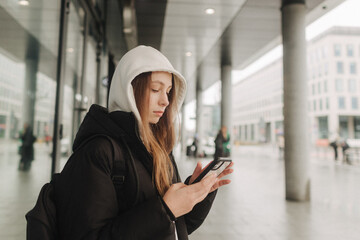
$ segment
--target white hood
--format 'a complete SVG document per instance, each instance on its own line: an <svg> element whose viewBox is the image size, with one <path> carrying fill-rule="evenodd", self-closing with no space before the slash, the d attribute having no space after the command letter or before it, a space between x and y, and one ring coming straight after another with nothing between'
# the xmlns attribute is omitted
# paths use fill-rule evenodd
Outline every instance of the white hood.
<svg viewBox="0 0 360 240"><path fill-rule="evenodd" d="M133 88L131 84L135 77L142 73L147 72L162 71L172 73L174 76L174 82L178 105L178 110L179 110L184 100L186 92L186 82L183 76L177 71L173 67L167 58L159 51L151 47L142 45L132 49L123 56L117 66L112 79L109 95L109 112L118 111L133 112L139 123L141 126L141 118L138 110L136 106L135 98L133 92Z"/></svg>

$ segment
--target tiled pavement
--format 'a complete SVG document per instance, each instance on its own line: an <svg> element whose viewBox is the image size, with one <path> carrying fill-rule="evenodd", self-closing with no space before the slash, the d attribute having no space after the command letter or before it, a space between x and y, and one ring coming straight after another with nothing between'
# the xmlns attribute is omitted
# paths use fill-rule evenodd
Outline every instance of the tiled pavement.
<svg viewBox="0 0 360 240"><path fill-rule="evenodd" d="M336 163L331 160L332 152L325 150L311 152L311 201L302 203L286 201L284 193L284 164L275 147L269 146L242 146L233 148L233 159L236 165L231 184L220 190L211 212L203 225L194 233L190 236L190 240L222 240L243 239L256 240L260 239L283 240L345 240L360 239L360 167ZM33 205L41 187L49 178L51 161L49 157L49 147L43 144L36 144L36 158L30 172L21 172L17 171L18 159L16 152L16 143L7 144L0 142L0 240L16 240L25 239L26 224L24 215ZM191 174L197 160L178 156L178 165L183 178Z"/></svg>

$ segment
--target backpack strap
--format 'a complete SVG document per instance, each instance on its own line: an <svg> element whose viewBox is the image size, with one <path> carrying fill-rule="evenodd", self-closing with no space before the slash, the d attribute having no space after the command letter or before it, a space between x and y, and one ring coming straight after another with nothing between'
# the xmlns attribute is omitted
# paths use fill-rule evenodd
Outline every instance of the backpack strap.
<svg viewBox="0 0 360 240"><path fill-rule="evenodd" d="M125 199L125 196L123 192L123 188L125 181L127 173L126 162L124 159L129 156L131 164L134 160L129 148L125 140L120 135L119 139L124 146L119 145L113 138L107 135L103 134L97 134L88 138L84 141L81 144L77 149L79 149L95 138L101 137L105 138L110 142L112 146L114 159L113 160L113 167L111 175L111 178L116 192L118 203ZM119 212L124 209L120 209L120 203L119 206ZM121 204L123 206L125 204Z"/></svg>
<svg viewBox="0 0 360 240"><path fill-rule="evenodd" d="M119 200L119 195L122 191L123 185L125 181L126 177L126 165L124 160L124 156L123 152L115 141L115 140L110 137L108 137L112 145L113 149L114 157L113 166L113 170L111 176L114 186Z"/></svg>

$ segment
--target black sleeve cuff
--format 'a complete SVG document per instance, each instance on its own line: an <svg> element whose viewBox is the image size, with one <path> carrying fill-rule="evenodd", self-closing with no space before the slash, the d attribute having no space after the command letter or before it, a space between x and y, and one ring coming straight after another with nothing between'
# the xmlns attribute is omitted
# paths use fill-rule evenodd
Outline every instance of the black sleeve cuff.
<svg viewBox="0 0 360 240"><path fill-rule="evenodd" d="M163 199L163 198L160 197L162 204L164 207L167 213L171 220L172 221L176 221L176 218L172 212Z"/></svg>

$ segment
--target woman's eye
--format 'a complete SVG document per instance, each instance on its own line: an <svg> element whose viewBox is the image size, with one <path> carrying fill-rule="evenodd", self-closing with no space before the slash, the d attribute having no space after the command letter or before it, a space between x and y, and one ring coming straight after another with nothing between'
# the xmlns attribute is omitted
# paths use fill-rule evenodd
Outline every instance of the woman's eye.
<svg viewBox="0 0 360 240"><path fill-rule="evenodd" d="M160 91L156 89L152 89L153 92L158 92Z"/></svg>

